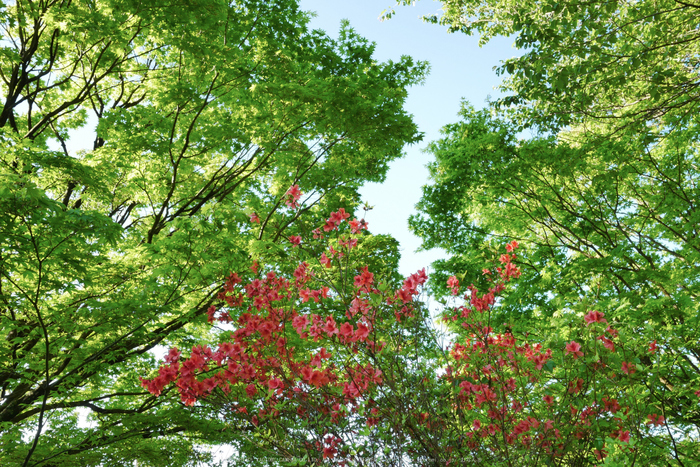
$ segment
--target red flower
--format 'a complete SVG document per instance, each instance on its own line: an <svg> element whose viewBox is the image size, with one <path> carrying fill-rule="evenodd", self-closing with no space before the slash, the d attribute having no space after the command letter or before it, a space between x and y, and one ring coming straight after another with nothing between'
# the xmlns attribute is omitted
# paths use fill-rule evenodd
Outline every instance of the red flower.
<svg viewBox="0 0 700 467"><path fill-rule="evenodd" d="M576 394L580 392L582 390L583 384L584 382L582 378L579 378L574 381L569 382L568 391L568 393L572 394Z"/></svg>
<svg viewBox="0 0 700 467"><path fill-rule="evenodd" d="M655 340L649 344L649 353L653 353L652 354L656 353L657 349L657 341Z"/></svg>
<svg viewBox="0 0 700 467"><path fill-rule="evenodd" d="M594 455L595 455L597 460L600 461L607 457L607 450L605 449L595 449L594 451Z"/></svg>
<svg viewBox="0 0 700 467"><path fill-rule="evenodd" d="M268 380L268 385L269 389L272 389L283 388L283 383L280 379L276 378L275 378Z"/></svg>
<svg viewBox="0 0 700 467"><path fill-rule="evenodd" d="M290 236L289 239L293 247L299 246L301 242L301 236Z"/></svg>
<svg viewBox="0 0 700 467"><path fill-rule="evenodd" d="M215 318L216 308L216 306L212 305L207 309L208 321L209 323L213 323Z"/></svg>
<svg viewBox="0 0 700 467"><path fill-rule="evenodd" d="M289 189L286 193L286 199L285 203L289 208L295 209L298 207L298 203L297 203L300 198L302 193L300 190L299 186L295 184L291 187Z"/></svg>
<svg viewBox="0 0 700 467"><path fill-rule="evenodd" d="M664 416L660 415L658 415L654 413L655 414L652 414L648 415L649 420L646 424L652 424L655 426L659 426L664 424L665 420Z"/></svg>
<svg viewBox="0 0 700 467"><path fill-rule="evenodd" d="M506 251L510 253L511 252L518 248L519 246L518 242L514 240L506 245Z"/></svg>
<svg viewBox="0 0 700 467"><path fill-rule="evenodd" d="M353 333L354 329L352 325L348 322L344 322L340 327L339 332L340 336L347 340L351 340L352 338Z"/></svg>
<svg viewBox="0 0 700 467"><path fill-rule="evenodd" d="M323 226L323 230L327 232L334 230L337 227L335 223L329 219L330 220L327 220L325 225Z"/></svg>
<svg viewBox="0 0 700 467"><path fill-rule="evenodd" d="M628 362L622 362L622 371L626 374L634 374L636 371L636 367L634 363Z"/></svg>
<svg viewBox="0 0 700 467"><path fill-rule="evenodd" d="M308 317L305 315L297 315L292 321L292 325L300 336L302 334L304 333L306 327L309 323Z"/></svg>
<svg viewBox="0 0 700 467"><path fill-rule="evenodd" d="M340 208L337 212L332 212L329 220L333 222L335 225L339 225L343 220L349 218L350 214L345 212L344 208Z"/></svg>
<svg viewBox="0 0 700 467"><path fill-rule="evenodd" d="M319 387L323 385L328 383L329 381L328 377L326 376L324 372L316 370L314 370L312 375L309 381L310 384L316 386L314 387Z"/></svg>
<svg viewBox="0 0 700 467"><path fill-rule="evenodd" d="M258 213L253 212L249 217L250 217L250 221L253 223L260 223L260 219L257 214Z"/></svg>
<svg viewBox="0 0 700 467"><path fill-rule="evenodd" d="M326 323L323 327L323 329L330 338L333 334L338 334L339 330L336 326L336 322L332 316L328 316L326 319ZM325 348L321 350L325 351Z"/></svg>
<svg viewBox="0 0 700 467"><path fill-rule="evenodd" d="M459 281L455 275L449 277L447 281L447 285L451 288L452 295L457 295L459 292Z"/></svg>
<svg viewBox="0 0 700 467"><path fill-rule="evenodd" d="M372 284L374 280L374 274L368 271L368 267L366 265L362 270L361 274L354 277L354 286L358 288L367 290Z"/></svg>
<svg viewBox="0 0 700 467"><path fill-rule="evenodd" d="M335 457L337 453L337 449L334 447L324 447L323 454L323 459L326 459Z"/></svg>
<svg viewBox="0 0 700 467"><path fill-rule="evenodd" d="M617 399L608 399L606 395L602 398L602 402L604 403L605 410L606 410L614 414L618 412L621 408L621 407Z"/></svg>
<svg viewBox="0 0 700 467"><path fill-rule="evenodd" d="M245 390L247 395L252 398L257 392L257 390L254 384L249 384L246 388Z"/></svg>
<svg viewBox="0 0 700 467"><path fill-rule="evenodd" d="M601 323L607 323L607 320L604 319L604 313L602 313L598 311L593 310L584 316L584 319L588 326L596 322Z"/></svg>
<svg viewBox="0 0 700 467"><path fill-rule="evenodd" d="M574 359L576 359L583 356L583 352L579 349L581 349L581 345L574 341L572 341L566 345L565 350L565 354L568 355L569 353L573 354Z"/></svg>
<svg viewBox="0 0 700 467"><path fill-rule="evenodd" d="M604 346L609 350L612 352L615 352L615 346L612 340L609 339L604 336L599 336L598 339L602 341Z"/></svg>
<svg viewBox="0 0 700 467"><path fill-rule="evenodd" d="M369 328L363 324L362 323L358 323L357 325L357 329L355 333L355 339L362 342L366 340L369 334Z"/></svg>
<svg viewBox="0 0 700 467"><path fill-rule="evenodd" d="M327 257L325 253L322 253L322 254L319 260L320 263L325 265L327 269L331 267L331 260Z"/></svg>
<svg viewBox="0 0 700 467"><path fill-rule="evenodd" d="M357 234L358 233L363 229L367 229L367 223L364 219L360 220L355 219L351 221L349 221L349 224L351 228L353 234Z"/></svg>

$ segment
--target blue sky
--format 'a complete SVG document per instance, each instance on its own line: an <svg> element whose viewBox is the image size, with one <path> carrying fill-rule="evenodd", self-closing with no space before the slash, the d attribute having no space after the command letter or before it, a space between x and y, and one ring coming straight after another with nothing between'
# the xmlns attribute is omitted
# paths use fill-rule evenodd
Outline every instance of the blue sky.
<svg viewBox="0 0 700 467"><path fill-rule="evenodd" d="M430 62L431 70L424 85L411 88L406 107L425 136L423 142L406 148L406 157L393 163L385 183L368 185L361 190L364 200L375 208L366 215L371 232L392 234L402 245L401 273L407 276L442 256L439 251L415 253L421 241L408 231L407 221L420 197L421 187L428 182L427 164L432 157L422 151L429 142L439 138L441 126L457 121L461 100L466 99L478 108L483 107L488 96L495 97L499 95L495 88L501 80L492 69L503 60L517 55L510 38L499 38L479 48L477 37L468 37L463 34L448 34L444 27L421 22L420 16L438 12L442 5L437 1L419 0L415 6L396 7L396 14L389 20L382 22L378 19L384 9L392 6L391 0L301 0L301 9L318 13L309 26L314 29L324 29L331 37L336 37L342 19L347 19L352 27L362 36L376 43L375 57L378 61L395 60L404 55Z"/></svg>

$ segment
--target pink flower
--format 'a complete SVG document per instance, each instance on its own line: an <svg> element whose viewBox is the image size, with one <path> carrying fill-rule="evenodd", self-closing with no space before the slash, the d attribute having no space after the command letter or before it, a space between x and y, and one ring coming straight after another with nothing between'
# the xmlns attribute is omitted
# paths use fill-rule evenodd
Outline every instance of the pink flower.
<svg viewBox="0 0 700 467"><path fill-rule="evenodd" d="M366 265L362 270L360 274L354 277L354 286L361 289L368 290L371 285L373 284L374 280L374 274L368 271L368 267Z"/></svg>
<svg viewBox="0 0 700 467"><path fill-rule="evenodd" d="M293 319L292 324L295 329L300 335L304 332L306 327L309 323L308 317L305 315L298 315Z"/></svg>
<svg viewBox="0 0 700 467"><path fill-rule="evenodd" d="M326 319L326 323L323 327L323 329L326 333L328 337L330 337L335 334L336 334L340 333L336 326L336 322L332 316L328 316Z"/></svg>
<svg viewBox="0 0 700 467"><path fill-rule="evenodd" d="M300 198L302 193L298 185L296 184L289 188L289 189L286 193L286 199L285 204L292 209L296 209L298 206L298 201Z"/></svg>
<svg viewBox="0 0 700 467"><path fill-rule="evenodd" d="M326 266L326 268L330 268L332 266L331 261L326 255L327 254L323 253L322 254L319 260L320 263Z"/></svg>
<svg viewBox="0 0 700 467"><path fill-rule="evenodd" d="M583 356L583 352L579 349L581 349L581 345L574 341L572 341L566 345L565 350L565 354L568 355L569 353L573 354L574 359L576 359Z"/></svg>
<svg viewBox="0 0 700 467"><path fill-rule="evenodd" d="M357 329L355 333L355 339L359 341L364 342L367 338L369 334L369 328L363 324L362 323L358 323L357 325Z"/></svg>
<svg viewBox="0 0 700 467"><path fill-rule="evenodd" d="M336 226L340 224L343 220L349 218L350 214L345 212L344 208L340 208L337 212L332 212L329 221L333 222Z"/></svg>
<svg viewBox="0 0 700 467"><path fill-rule="evenodd" d="M447 281L447 285L451 288L452 295L457 295L459 292L459 281L455 275L449 277Z"/></svg>
<svg viewBox="0 0 700 467"><path fill-rule="evenodd" d="M367 229L367 222L363 219L361 220L355 219L351 221L349 221L349 224L351 228L353 234L357 234L358 233L363 229Z"/></svg>
<svg viewBox="0 0 700 467"><path fill-rule="evenodd" d="M352 325L348 322L344 322L340 327L339 331L339 335L343 337L343 338L347 340L351 340L352 338L353 333L354 329Z"/></svg>
<svg viewBox="0 0 700 467"><path fill-rule="evenodd" d="M612 340L611 340L604 336L599 336L598 339L602 341L604 346L609 350L612 352L615 352L615 346Z"/></svg>
<svg viewBox="0 0 700 467"><path fill-rule="evenodd" d="M584 316L584 319L588 326L596 322L601 323L607 323L607 320L604 319L604 313L602 313L598 311L593 310Z"/></svg>
<svg viewBox="0 0 700 467"><path fill-rule="evenodd" d="M519 247L519 246L518 242L514 240L506 245L506 251L510 253Z"/></svg>
<svg viewBox="0 0 700 467"><path fill-rule="evenodd" d="M249 217L250 217L250 221L253 223L260 223L260 219L257 214L258 213L253 212Z"/></svg>
<svg viewBox="0 0 700 467"><path fill-rule="evenodd" d="M301 242L301 236L290 236L289 239L293 247L299 246Z"/></svg>

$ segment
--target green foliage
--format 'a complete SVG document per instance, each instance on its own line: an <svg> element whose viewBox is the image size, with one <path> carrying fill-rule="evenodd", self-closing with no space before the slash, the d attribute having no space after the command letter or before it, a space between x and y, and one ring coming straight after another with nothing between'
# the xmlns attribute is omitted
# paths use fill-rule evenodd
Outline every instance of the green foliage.
<svg viewBox="0 0 700 467"><path fill-rule="evenodd" d="M402 108L408 86L421 80L426 68L407 59L379 64L372 59L373 46L344 24L338 41L306 28L307 18L294 1L202 0L196 2L109 0L89 2L19 2L0 5L3 38L0 62L2 100L0 114L0 377L0 462L4 465L118 465L139 459L139 465L192 465L207 456L197 451L199 445L226 442L235 432L222 433L222 422L205 409L183 411L175 397L154 398L141 389L137 377L153 365L151 351L165 344L186 347L203 335L202 318L228 272L250 267L252 257L274 255L275 245L340 204L351 210L359 200L357 189L366 181L382 181L389 161L401 156L403 144L421 139L414 124ZM308 198L302 210L284 208L285 190L297 183ZM74 154L67 138L94 138L94 149ZM253 212L261 218L260 225L249 221ZM78 422L78 414L87 414L87 423Z"/></svg>
<svg viewBox="0 0 700 467"><path fill-rule="evenodd" d="M442 246L455 256L437 265L443 275L480 270L481 252L490 245L517 239L525 248L521 264L526 272L515 292L505 299L500 321L547 338L558 328L557 315L594 308L607 311L614 321L634 328L649 340L663 343L668 364L668 387L698 384L698 296L697 266L700 252L694 200L699 198L697 145L687 133L674 133L655 145L641 149L636 141L611 141L601 146L576 145L572 134L562 134L560 138L516 139L516 126L465 105L462 112L463 122L445 128L445 137L429 146L437 161L430 168L435 184L426 187L419 208L422 214L412 218L411 225L424 239L426 247ZM695 408L679 405L681 400L661 397L678 411L678 417L694 424L699 422ZM477 275L463 276L465 282L479 284ZM656 387L663 394L667 389Z"/></svg>
<svg viewBox="0 0 700 467"><path fill-rule="evenodd" d="M647 3L621 4L609 11L604 4L560 5L546 15L538 16L540 5L521 4L504 14L505 3L477 4L447 1L446 21L456 21L465 32L480 32L486 40L494 34L518 34L516 44L532 48L523 58L510 60L501 68L513 74L504 86L517 93L481 111L464 104L460 123L445 126L442 138L428 146L436 160L430 167L433 184L426 187L410 226L423 238L425 248L442 247L454 256L438 263L433 289L443 294L446 276L457 274L464 283L484 284L477 273L484 253L515 238L525 247L520 263L526 272L513 293L506 297L495 322L553 345L562 341L560 317L593 309L603 309L613 324L626 327L640 338L640 347L655 340L663 350L654 365L646 358L643 398L647 404L659 404L672 414L673 458L693 462L698 438L690 433L700 425L696 396L686 397L700 382L699 286L697 269L700 264L696 199L700 198L697 119L691 111L695 88L683 85L696 58L690 33L682 32L696 11L682 4L651 17L648 25L640 20L651 6ZM605 42L618 33L621 40L610 42L609 47L641 47L644 60L633 69L608 60L625 54L596 46L592 37ZM677 36L689 39L683 50L669 46L670 36L659 35L655 46L642 38L673 26ZM674 63L663 83L647 79L652 67L665 67L667 60ZM522 139L522 127L546 128L549 132ZM651 88L666 95L659 100L648 98ZM541 67L543 75L528 75L530 67ZM572 79L567 66L581 71L578 79ZM569 79L560 86L550 81L556 77ZM605 30L618 23L619 32Z"/></svg>
<svg viewBox="0 0 700 467"><path fill-rule="evenodd" d="M497 101L496 106L506 112L521 126L535 126L554 131L565 126L586 122L586 130L597 135L611 135L621 131L624 139L631 128L643 137L650 129L647 124L681 128L693 119L698 100L697 73L699 64L700 36L697 29L700 13L697 3L669 0L620 1L616 0L589 2L569 0L522 1L506 0L442 0L443 14L427 19L448 26L450 31L478 35L482 44L497 36L514 37L516 47L524 52L521 56L507 60L498 67L498 72L507 77L501 88L510 95Z"/></svg>
<svg viewBox="0 0 700 467"><path fill-rule="evenodd" d="M696 391L700 382L698 256L700 249L696 200L700 198L697 113L698 7L693 3L671 1L599 2L515 2L508 0L443 0L444 15L427 19L449 26L450 31L479 35L482 44L497 36L512 36L523 55L504 61L496 70L505 77L501 89L508 94L482 111L463 105L460 123L445 126L443 138L428 147L436 159L430 168L434 183L426 188L410 226L423 238L425 248L440 246L454 256L438 263L433 289L444 295L446 277L456 273L463 282L484 285L477 273L483 253L516 238L523 246L523 278L506 298L494 322L557 347L567 338L566 324L570 317L594 309L604 310L613 325L623 328L639 350L655 340L661 350L655 357L641 356L643 378L631 382L630 391L639 399L669 413L668 458L648 461L683 465L696 463L698 415ZM609 465L627 465L635 459L625 459ZM531 138L523 138L524 129L535 130Z"/></svg>

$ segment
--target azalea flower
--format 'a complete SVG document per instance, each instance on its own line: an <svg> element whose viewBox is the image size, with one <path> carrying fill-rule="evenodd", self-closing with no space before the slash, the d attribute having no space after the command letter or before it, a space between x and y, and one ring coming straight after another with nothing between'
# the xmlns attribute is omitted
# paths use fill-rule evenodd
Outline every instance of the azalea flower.
<svg viewBox="0 0 700 467"><path fill-rule="evenodd" d="M584 319L588 326L589 325L590 325L597 322L598 323L607 323L607 320L604 319L604 313L602 313L598 311L593 310L584 316Z"/></svg>
<svg viewBox="0 0 700 467"><path fill-rule="evenodd" d="M664 416L660 415L658 415L654 413L655 414L652 414L648 415L649 420L646 424L652 424L655 426L659 426L664 424L665 420Z"/></svg>
<svg viewBox="0 0 700 467"><path fill-rule="evenodd" d="M449 277L447 281L447 285L451 288L452 295L457 295L459 292L459 281L457 277L453 275Z"/></svg>
<svg viewBox="0 0 700 467"><path fill-rule="evenodd" d="M634 374L636 371L636 367L634 363L628 362L622 362L622 371L626 374Z"/></svg>
<svg viewBox="0 0 700 467"><path fill-rule="evenodd" d="M296 209L298 206L298 201L301 197L302 193L298 185L296 184L289 188L289 189L286 193L286 199L285 203L289 208Z"/></svg>
<svg viewBox="0 0 700 467"><path fill-rule="evenodd" d="M573 354L574 359L576 359L583 356L583 352L579 349L581 349L581 345L574 341L572 341L566 345L565 350L565 354L568 355L569 353Z"/></svg>

